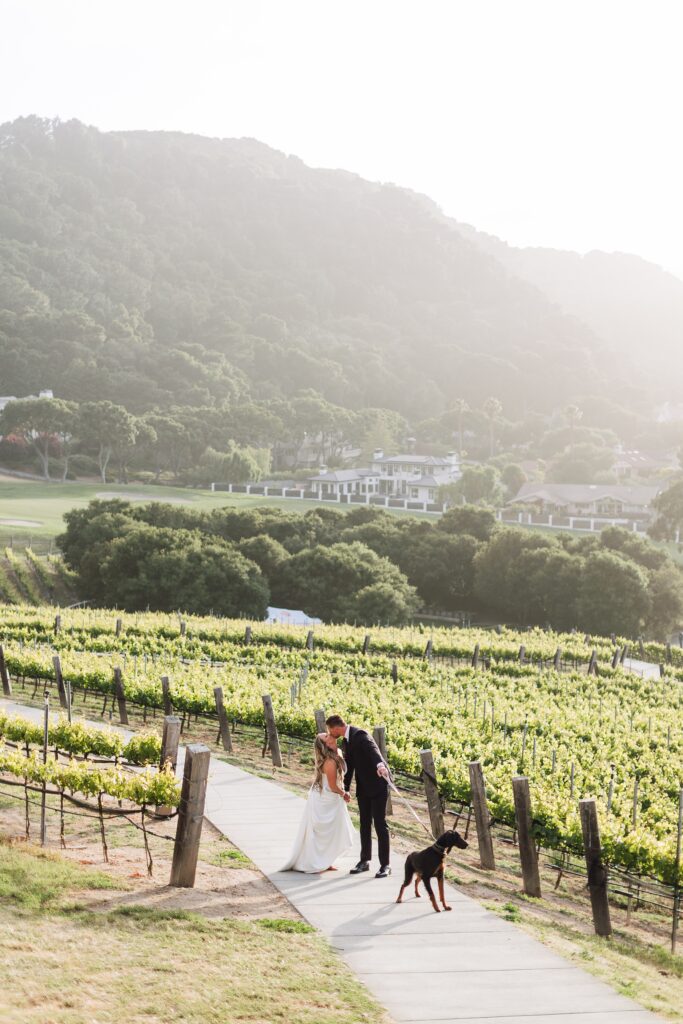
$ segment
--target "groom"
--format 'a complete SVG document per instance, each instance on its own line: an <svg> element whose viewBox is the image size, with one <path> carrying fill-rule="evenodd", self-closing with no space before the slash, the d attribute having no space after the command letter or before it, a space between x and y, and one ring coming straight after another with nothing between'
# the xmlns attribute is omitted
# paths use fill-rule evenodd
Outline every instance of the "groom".
<svg viewBox="0 0 683 1024"><path fill-rule="evenodd" d="M388 793L388 771L377 746L371 736L362 729L347 725L339 715L333 715L325 720L329 734L336 739L342 739L342 749L347 768L344 780L344 789L348 794L355 770L356 778L356 793L360 815L361 853L359 861L351 871L352 875L368 871L372 853L372 823L377 835L380 868L375 877L384 878L391 874L389 832L386 821L386 808Z"/></svg>

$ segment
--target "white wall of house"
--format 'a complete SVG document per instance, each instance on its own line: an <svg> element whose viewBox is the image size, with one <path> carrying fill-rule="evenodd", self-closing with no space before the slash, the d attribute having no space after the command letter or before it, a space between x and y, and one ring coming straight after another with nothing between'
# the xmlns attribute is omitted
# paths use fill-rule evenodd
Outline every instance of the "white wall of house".
<svg viewBox="0 0 683 1024"><path fill-rule="evenodd" d="M375 495L429 503L437 502L439 486L459 479L461 472L457 453L453 452L444 458L423 457L410 455L385 458L382 451L376 450L370 468L354 470L327 470L323 466L319 472L308 478L307 489L322 499L357 496L368 497Z"/></svg>

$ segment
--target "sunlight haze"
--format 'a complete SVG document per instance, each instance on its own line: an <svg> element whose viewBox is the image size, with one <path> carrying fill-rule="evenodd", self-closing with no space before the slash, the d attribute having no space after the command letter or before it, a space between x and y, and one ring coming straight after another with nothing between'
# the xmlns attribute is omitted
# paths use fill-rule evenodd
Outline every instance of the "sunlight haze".
<svg viewBox="0 0 683 1024"><path fill-rule="evenodd" d="M0 72L0 121L30 114L81 120L103 129L164 129L222 137L251 136L316 166L343 168L373 180L390 181L430 195L448 214L514 244L633 252L683 277L681 183L683 169L678 128L683 77L680 55L681 7L676 2L495 2L329 2L325 0L164 3L5 0Z"/></svg>

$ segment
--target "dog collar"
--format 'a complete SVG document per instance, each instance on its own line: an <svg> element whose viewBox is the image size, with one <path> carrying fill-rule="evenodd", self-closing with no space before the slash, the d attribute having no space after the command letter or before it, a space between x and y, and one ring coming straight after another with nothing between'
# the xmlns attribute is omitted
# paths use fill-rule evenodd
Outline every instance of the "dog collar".
<svg viewBox="0 0 683 1024"><path fill-rule="evenodd" d="M446 852L446 848L441 846L438 842L435 842L432 847L432 849L436 850L436 852L440 853L444 853Z"/></svg>

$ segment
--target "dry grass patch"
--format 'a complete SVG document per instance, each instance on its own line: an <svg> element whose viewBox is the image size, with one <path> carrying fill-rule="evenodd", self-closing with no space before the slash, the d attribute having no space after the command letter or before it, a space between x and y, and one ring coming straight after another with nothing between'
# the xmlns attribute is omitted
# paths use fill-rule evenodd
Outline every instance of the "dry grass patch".
<svg viewBox="0 0 683 1024"><path fill-rule="evenodd" d="M110 1024L166 1024L180 1020L189 1024L224 1024L228 1022L311 1024L323 1015L332 1024L382 1021L383 1015L357 981L353 980L327 945L314 934L264 928L259 922L211 920L183 911L168 912L131 907L103 914L84 912L36 915L29 921L16 919L0 907L0 1018L7 1024Z"/></svg>
<svg viewBox="0 0 683 1024"><path fill-rule="evenodd" d="M252 866L209 828L203 845L196 888L179 890L160 883L168 865L160 858L158 882L130 869L127 846L114 847L111 864L94 867L80 863L88 836L81 836L80 849L64 852L35 848L21 842L0 842L0 1020L5 1024L225 1024L238 1021L247 1024L318 1024L322 1014L328 1024L386 1024L387 1017L329 947ZM231 908L244 919L228 916Z"/></svg>

